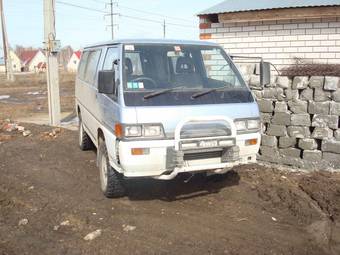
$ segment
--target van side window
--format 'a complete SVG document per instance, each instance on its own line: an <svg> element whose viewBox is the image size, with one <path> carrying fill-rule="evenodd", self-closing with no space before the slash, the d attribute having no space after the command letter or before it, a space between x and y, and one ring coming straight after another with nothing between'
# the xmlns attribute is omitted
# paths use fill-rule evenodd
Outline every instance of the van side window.
<svg viewBox="0 0 340 255"><path fill-rule="evenodd" d="M84 80L85 72L86 65L89 53L87 50L86 52L82 52L84 53L82 54L78 70L78 77L82 80Z"/></svg>
<svg viewBox="0 0 340 255"><path fill-rule="evenodd" d="M85 81L93 85L96 74L98 64L101 52L101 50L93 50L95 51L90 51L89 54L86 67L85 74Z"/></svg>
<svg viewBox="0 0 340 255"><path fill-rule="evenodd" d="M114 47L115 48L109 48L107 51L104 63L103 70L113 70L113 62L118 59L119 59L119 52L118 48Z"/></svg>

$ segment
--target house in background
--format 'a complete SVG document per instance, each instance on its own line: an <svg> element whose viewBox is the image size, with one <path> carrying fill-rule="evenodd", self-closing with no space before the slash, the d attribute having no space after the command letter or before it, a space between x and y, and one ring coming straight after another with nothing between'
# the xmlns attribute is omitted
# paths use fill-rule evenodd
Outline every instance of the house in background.
<svg viewBox="0 0 340 255"><path fill-rule="evenodd" d="M29 50L23 51L19 57L22 63L21 71L30 72L38 72L43 71L46 69L46 57L43 52L39 49L40 50ZM43 67L45 64L45 69Z"/></svg>
<svg viewBox="0 0 340 255"><path fill-rule="evenodd" d="M20 72L21 70L21 62L19 58L12 49L11 51L10 49L9 53L11 60L12 64L12 68L13 72ZM4 73L6 72L4 60L5 59L1 58L0 69L0 73Z"/></svg>
<svg viewBox="0 0 340 255"><path fill-rule="evenodd" d="M73 52L73 53L67 65L67 71L72 72L76 72L78 68L79 63L81 55L81 51L80 50Z"/></svg>
<svg viewBox="0 0 340 255"><path fill-rule="evenodd" d="M263 57L266 61L270 61L279 68L295 63L297 58L312 63L321 63L340 64L340 0L306 0L300 1L284 0L278 1L258 0L254 1L244 0L227 0L208 9L198 14L200 21L200 37L201 39L215 42L223 46L229 54L233 55L257 57Z"/></svg>

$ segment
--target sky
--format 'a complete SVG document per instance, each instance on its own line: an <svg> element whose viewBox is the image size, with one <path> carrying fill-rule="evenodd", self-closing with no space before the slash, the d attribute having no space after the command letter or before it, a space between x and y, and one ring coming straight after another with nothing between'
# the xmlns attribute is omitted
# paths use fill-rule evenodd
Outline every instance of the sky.
<svg viewBox="0 0 340 255"><path fill-rule="evenodd" d="M199 39L198 18L197 13L210 7L222 1L220 0L201 1L195 0L117 0L119 5L114 7L114 12L121 14L115 17L115 22L119 24L119 27L115 27L115 38L163 38L163 21L165 18L166 28L166 38L171 39ZM56 0L56 27L57 39L61 40L62 46L71 45L75 50L91 43L110 40L111 38L110 22L110 16L104 17L105 13L109 11L109 6L105 4L111 0ZM9 41L11 47L18 45L38 47L42 47L43 37L43 0L3 0ZM69 4L79 6L91 9L91 10L73 6Z"/></svg>

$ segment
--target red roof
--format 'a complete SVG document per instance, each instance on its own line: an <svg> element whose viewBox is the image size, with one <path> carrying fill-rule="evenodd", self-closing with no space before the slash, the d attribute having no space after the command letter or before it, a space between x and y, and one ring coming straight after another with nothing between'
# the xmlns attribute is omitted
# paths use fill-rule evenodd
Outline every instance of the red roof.
<svg viewBox="0 0 340 255"><path fill-rule="evenodd" d="M77 57L79 60L81 56L81 51L79 50L77 51L74 52L74 53Z"/></svg>
<svg viewBox="0 0 340 255"><path fill-rule="evenodd" d="M32 60L39 50L28 50L23 52L22 52L19 57L20 59L23 63L25 65L27 64Z"/></svg>

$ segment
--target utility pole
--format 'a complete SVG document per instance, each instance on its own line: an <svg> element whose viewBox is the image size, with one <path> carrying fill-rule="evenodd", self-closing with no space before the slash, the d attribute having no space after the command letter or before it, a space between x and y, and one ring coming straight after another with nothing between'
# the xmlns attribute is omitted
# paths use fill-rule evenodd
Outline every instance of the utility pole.
<svg viewBox="0 0 340 255"><path fill-rule="evenodd" d="M55 126L60 126L60 105L59 82L58 65L57 56L57 52L60 47L60 42L56 40L55 21L55 0L44 0L44 41L46 53L47 65L47 83L48 97L49 117L49 121L50 125Z"/></svg>
<svg viewBox="0 0 340 255"><path fill-rule="evenodd" d="M163 38L167 37L166 36L166 22L164 18L163 25Z"/></svg>
<svg viewBox="0 0 340 255"><path fill-rule="evenodd" d="M14 80L13 70L11 57L9 47L7 32L6 27L5 18L4 13L3 0L0 0L0 4L1 20L2 33L3 45L4 57L5 67L7 79L8 80L13 82Z"/></svg>
<svg viewBox="0 0 340 255"><path fill-rule="evenodd" d="M111 0L110 3L110 11L111 27L111 37L112 35L111 39L114 40L114 30L113 15L113 0Z"/></svg>
<svg viewBox="0 0 340 255"><path fill-rule="evenodd" d="M114 6L118 7L118 2L113 1L115 0L110 0L110 1L106 6L106 8L108 4L110 7L110 13L106 15L104 15L104 17L109 16L110 16L110 25L107 26L111 27L111 38L113 41L115 37L115 33L114 30L115 26L118 26L118 24L115 24L114 20L114 16L119 14L118 12L114 13Z"/></svg>

